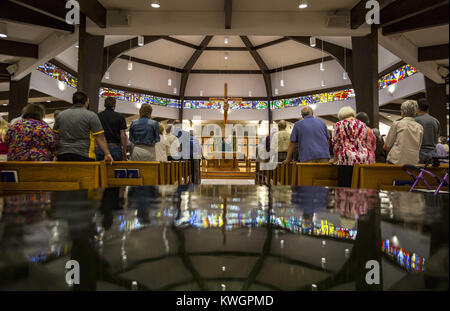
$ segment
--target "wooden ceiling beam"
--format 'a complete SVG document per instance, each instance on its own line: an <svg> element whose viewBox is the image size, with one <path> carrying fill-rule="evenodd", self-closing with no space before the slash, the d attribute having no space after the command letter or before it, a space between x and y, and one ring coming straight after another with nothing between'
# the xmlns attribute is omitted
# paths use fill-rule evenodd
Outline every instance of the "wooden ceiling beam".
<svg viewBox="0 0 450 311"><path fill-rule="evenodd" d="M33 44L1 39L0 42L0 54L5 55L20 57L26 57L33 58L37 59L39 55L38 50L39 50L38 45Z"/></svg>
<svg viewBox="0 0 450 311"><path fill-rule="evenodd" d="M224 4L225 20L225 29L231 29L232 21L232 0L224 0Z"/></svg>
<svg viewBox="0 0 450 311"><path fill-rule="evenodd" d="M419 15L416 15L407 19L404 19L396 23L385 26L381 29L384 36L392 35L421 29L440 26L449 24L449 6L448 2L444 5L427 11Z"/></svg>
<svg viewBox="0 0 450 311"><path fill-rule="evenodd" d="M424 47L420 47L418 51L418 58L419 62L427 61L431 61L444 59L448 59L449 57L449 44L443 44L445 45L440 45Z"/></svg>
<svg viewBox="0 0 450 311"><path fill-rule="evenodd" d="M61 31L74 32L75 29L73 25L69 25L64 21L57 19L24 6L5 0L0 1L0 18L9 21L16 22L44 27L59 30Z"/></svg>
<svg viewBox="0 0 450 311"><path fill-rule="evenodd" d="M103 5L97 0L76 0L79 2L80 6L80 11L86 16L92 20L95 24L101 28L106 28L107 22L107 11Z"/></svg>
<svg viewBox="0 0 450 311"><path fill-rule="evenodd" d="M250 41L247 36L241 36L241 39L247 48L254 60L257 64L264 78L267 95L269 101L271 100L273 96L272 91L272 85L268 67L267 66L259 54L254 48L254 47Z"/></svg>
<svg viewBox="0 0 450 311"><path fill-rule="evenodd" d="M256 50L268 47L279 44L290 40L286 37L282 37L282 38L267 42L266 43L255 46L254 49Z"/></svg>
<svg viewBox="0 0 450 311"><path fill-rule="evenodd" d="M368 12L370 9L366 8L366 4L368 0L361 0L359 3L352 8L350 13L351 17L351 29L357 29L363 25L366 21L366 16ZM380 6L380 10L397 0L378 0L378 2Z"/></svg>
<svg viewBox="0 0 450 311"><path fill-rule="evenodd" d="M442 7L444 5L448 5L449 0L425 0L427 1L419 0L396 0L381 10L380 19L381 26L384 27L415 17L417 17L431 10Z"/></svg>

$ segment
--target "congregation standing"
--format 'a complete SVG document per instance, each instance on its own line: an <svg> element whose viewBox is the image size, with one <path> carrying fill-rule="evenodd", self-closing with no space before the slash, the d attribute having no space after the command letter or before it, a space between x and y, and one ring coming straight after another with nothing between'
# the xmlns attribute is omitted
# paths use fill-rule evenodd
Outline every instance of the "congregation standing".
<svg viewBox="0 0 450 311"><path fill-rule="evenodd" d="M202 149L201 145L192 132L184 131L180 119L165 127L152 118L152 106L144 103L139 109L139 118L131 123L127 137L127 124L124 116L116 112L116 100L111 97L105 99L103 111L97 114L89 110L89 98L82 92L73 93L72 106L64 111L55 111L55 121L52 129L44 120L45 110L42 105L31 103L24 108L20 117L16 118L9 124L0 118L0 161L104 161L108 163L115 161L158 161L191 160L193 169L199 171ZM429 114L429 103L424 99L418 102L411 100L405 101L401 106L401 119L394 121L387 135L381 135L379 129L370 127L370 119L364 111L357 114L350 106L342 107L338 114L338 121L331 132L322 119L315 117L313 108L306 106L301 109L301 119L294 124L292 131L288 131L286 121L282 120L278 123L278 130L267 138L267 144L277 146L277 162L332 163L338 166L338 185L350 187L352 173L354 164L364 164L385 163L398 165L426 163L434 157L448 157L448 140L440 135L440 122Z"/></svg>

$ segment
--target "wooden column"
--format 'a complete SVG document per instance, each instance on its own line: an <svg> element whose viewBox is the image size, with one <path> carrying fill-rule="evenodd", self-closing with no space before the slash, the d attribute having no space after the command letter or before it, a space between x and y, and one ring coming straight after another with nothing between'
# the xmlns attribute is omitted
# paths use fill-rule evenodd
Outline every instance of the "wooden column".
<svg viewBox="0 0 450 311"><path fill-rule="evenodd" d="M15 118L21 116L22 109L28 104L28 100L30 84L31 73L26 76L20 80L16 81L11 80L10 83L9 100L8 109L7 107L8 113L8 122Z"/></svg>
<svg viewBox="0 0 450 311"><path fill-rule="evenodd" d="M446 87L446 83L440 84L436 83L432 80L426 77L425 78L426 92L427 100L430 106L429 113L439 121L441 126L441 136L448 136L447 125L447 116L448 114L446 106L447 104Z"/></svg>
<svg viewBox="0 0 450 311"><path fill-rule="evenodd" d="M352 37L352 59L353 67L352 82L354 87L356 98L356 104L357 112L365 112L368 114L370 121L370 128L379 127L379 109L378 76L378 34L377 30L373 28L372 33L364 37Z"/></svg>
<svg viewBox="0 0 450 311"><path fill-rule="evenodd" d="M99 93L101 85L101 81L103 76L103 60L104 36L95 36L91 35L86 32L86 18L83 14L80 19L81 19L79 31L78 68L78 90L86 93L90 101L89 109L95 112L98 112L99 102Z"/></svg>

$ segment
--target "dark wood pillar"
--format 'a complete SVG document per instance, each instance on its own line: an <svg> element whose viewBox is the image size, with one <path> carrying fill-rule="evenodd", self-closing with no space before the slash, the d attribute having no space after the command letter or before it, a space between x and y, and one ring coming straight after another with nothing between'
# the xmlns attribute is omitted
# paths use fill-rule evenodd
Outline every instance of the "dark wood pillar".
<svg viewBox="0 0 450 311"><path fill-rule="evenodd" d="M356 104L357 112L365 112L368 114L370 121L370 128L379 127L379 104L378 81L378 31L373 27L372 33L364 37L352 37L352 59L353 67L352 82L354 87L356 98Z"/></svg>
<svg viewBox="0 0 450 311"><path fill-rule="evenodd" d="M446 83L440 84L436 83L432 80L426 77L425 76L426 94L427 100L430 106L429 113L439 121L441 126L441 136L448 136L447 125L447 110L446 106L447 104L446 87Z"/></svg>
<svg viewBox="0 0 450 311"><path fill-rule="evenodd" d="M78 66L78 90L86 93L90 101L89 109L95 112L98 112L99 102L99 93L103 76L103 60L104 36L93 36L86 32L86 18L83 14L80 19L79 37Z"/></svg>
<svg viewBox="0 0 450 311"><path fill-rule="evenodd" d="M8 122L15 118L21 116L22 110L28 103L28 100L30 84L31 73L26 76L20 80L16 81L11 80L10 83L9 100L8 109L7 107L8 113Z"/></svg>

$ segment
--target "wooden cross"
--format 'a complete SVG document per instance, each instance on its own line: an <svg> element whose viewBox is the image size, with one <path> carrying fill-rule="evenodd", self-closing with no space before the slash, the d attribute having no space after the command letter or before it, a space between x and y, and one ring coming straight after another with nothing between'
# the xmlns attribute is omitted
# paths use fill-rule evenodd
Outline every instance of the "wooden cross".
<svg viewBox="0 0 450 311"><path fill-rule="evenodd" d="M212 102L218 102L223 101L224 103L223 110L224 108L224 124L227 124L228 116L229 105L229 101L241 101L244 99L240 98L229 98L228 95L228 85L229 84L225 83L224 88L224 97L222 98L210 98L209 100Z"/></svg>

